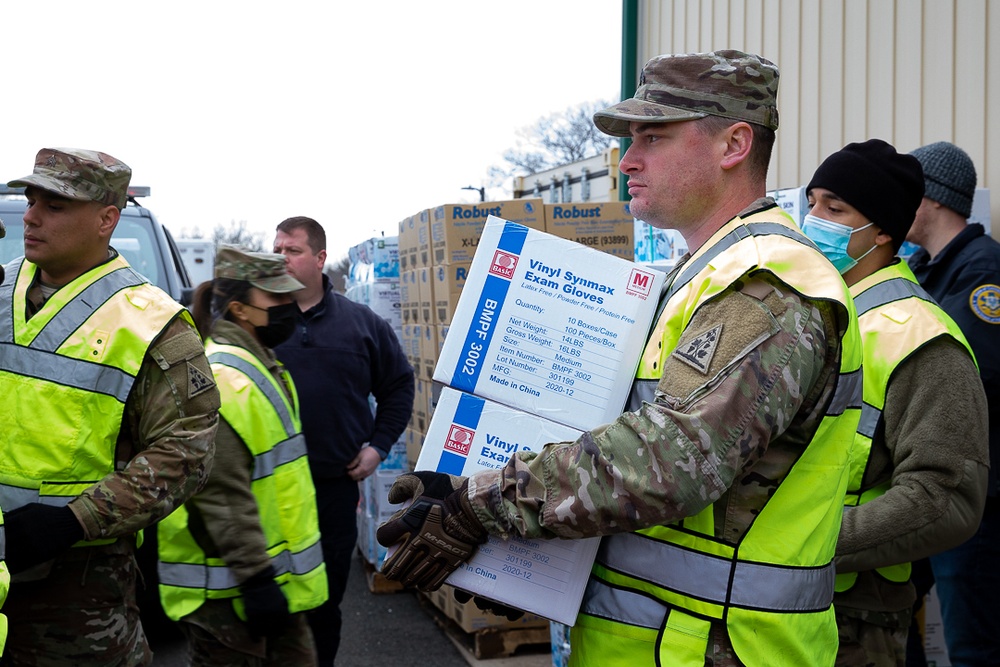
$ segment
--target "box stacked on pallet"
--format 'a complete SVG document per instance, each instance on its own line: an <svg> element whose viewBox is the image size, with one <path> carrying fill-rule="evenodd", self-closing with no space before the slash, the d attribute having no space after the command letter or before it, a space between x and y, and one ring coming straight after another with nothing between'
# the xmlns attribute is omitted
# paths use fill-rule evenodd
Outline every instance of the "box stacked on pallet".
<svg viewBox="0 0 1000 667"><path fill-rule="evenodd" d="M352 300L366 305L388 322L402 341L403 316L401 302L399 247L397 237L376 237L352 247L348 250L349 266L345 296Z"/></svg>
<svg viewBox="0 0 1000 667"><path fill-rule="evenodd" d="M375 540L375 532L380 524L388 519L400 506L388 504L388 491L395 479L403 470L396 468L380 468L359 484L360 496L358 511L358 543L359 551L368 563L377 568L384 558L387 550Z"/></svg>
<svg viewBox="0 0 1000 667"><path fill-rule="evenodd" d="M354 301L365 304L389 323L400 339L409 358L410 354L406 347L401 305L400 282L400 250L398 237L375 237L353 247L347 252L350 261L346 296ZM358 547L367 562L375 568L384 556L386 550L378 544L375 538L376 527L398 509L388 503L387 492L393 481L402 471L409 469L407 457L407 440L405 432L393 446L375 473L360 483L360 500L357 514L358 528ZM374 397L369 396L369 407L374 412L376 408Z"/></svg>

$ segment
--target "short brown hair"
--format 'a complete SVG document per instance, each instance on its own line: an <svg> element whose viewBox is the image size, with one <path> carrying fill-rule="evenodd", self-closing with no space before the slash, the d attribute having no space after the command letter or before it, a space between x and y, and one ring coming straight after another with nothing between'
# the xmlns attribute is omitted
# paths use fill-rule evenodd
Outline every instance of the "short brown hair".
<svg viewBox="0 0 1000 667"><path fill-rule="evenodd" d="M314 255L326 249L326 236L325 231L321 225L314 219L304 216L294 216L286 219L277 225L276 230L290 235L294 230L301 229L305 231L308 244Z"/></svg>
<svg viewBox="0 0 1000 667"><path fill-rule="evenodd" d="M750 152L747 159L749 168L753 174L761 179L766 179L767 172L775 139L775 131L767 127L753 123L748 123L753 133L753 139ZM709 116L693 121L699 130L705 135L714 135L740 121L718 116Z"/></svg>

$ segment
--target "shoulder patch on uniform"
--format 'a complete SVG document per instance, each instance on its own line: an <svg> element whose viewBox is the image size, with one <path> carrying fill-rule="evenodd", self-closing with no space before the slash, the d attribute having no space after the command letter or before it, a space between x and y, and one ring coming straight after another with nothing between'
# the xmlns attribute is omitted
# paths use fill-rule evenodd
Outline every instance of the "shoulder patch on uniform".
<svg viewBox="0 0 1000 667"><path fill-rule="evenodd" d="M714 356L723 327L724 325L720 324L697 335L682 348L675 349L672 356L703 374L707 374Z"/></svg>
<svg viewBox="0 0 1000 667"><path fill-rule="evenodd" d="M188 397L192 398L215 386L214 379L189 361L186 365L187 369L188 383Z"/></svg>
<svg viewBox="0 0 1000 667"><path fill-rule="evenodd" d="M969 304L972 311L977 317L986 322L994 324L1000 324L1000 286L992 284L984 284L974 289L970 295Z"/></svg>

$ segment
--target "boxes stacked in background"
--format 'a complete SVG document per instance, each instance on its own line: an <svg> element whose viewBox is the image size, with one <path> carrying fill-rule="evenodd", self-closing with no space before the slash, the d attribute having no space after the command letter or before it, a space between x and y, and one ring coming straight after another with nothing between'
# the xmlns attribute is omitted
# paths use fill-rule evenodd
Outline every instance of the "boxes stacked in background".
<svg viewBox="0 0 1000 667"><path fill-rule="evenodd" d="M388 491L396 477L402 473L411 469L408 460L407 437L405 431L392 446L387 456L373 474L359 483L360 498L357 515L358 535L358 549L369 564L376 568L380 565L386 554L386 548L380 545L375 538L375 532L380 524L389 518L400 506L388 503ZM376 407L375 399L369 396L369 405L374 414Z"/></svg>
<svg viewBox="0 0 1000 667"><path fill-rule="evenodd" d="M366 305L388 322L396 333L409 357L404 330L400 279L401 249L398 237L375 237L353 247L348 252L349 266L346 296L352 300ZM375 538L375 532L379 524L388 518L398 508L388 503L387 492L395 478L403 471L409 469L407 457L407 439L405 433L391 448L386 458L375 472L359 484L360 498L357 516L358 526L358 547L367 562L376 567L385 554L385 548L378 544ZM369 406L373 413L376 409L375 398L369 395Z"/></svg>
<svg viewBox="0 0 1000 667"><path fill-rule="evenodd" d="M399 247L398 237L376 237L351 247L348 252L349 264L345 296L353 301L364 304L388 322L401 340L403 321L401 302Z"/></svg>

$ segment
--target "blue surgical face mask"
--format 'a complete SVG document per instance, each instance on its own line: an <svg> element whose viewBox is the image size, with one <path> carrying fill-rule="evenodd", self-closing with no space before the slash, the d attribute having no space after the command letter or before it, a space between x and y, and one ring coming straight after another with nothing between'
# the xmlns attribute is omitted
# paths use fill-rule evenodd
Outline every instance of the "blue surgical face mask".
<svg viewBox="0 0 1000 667"><path fill-rule="evenodd" d="M803 233L815 243L824 256L828 258L838 270L842 274L846 273L877 246L875 245L856 260L848 255L848 246L852 235L874 225L873 221L857 229L808 214L804 218L801 229Z"/></svg>

